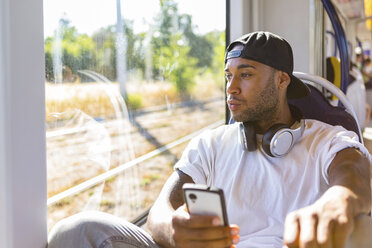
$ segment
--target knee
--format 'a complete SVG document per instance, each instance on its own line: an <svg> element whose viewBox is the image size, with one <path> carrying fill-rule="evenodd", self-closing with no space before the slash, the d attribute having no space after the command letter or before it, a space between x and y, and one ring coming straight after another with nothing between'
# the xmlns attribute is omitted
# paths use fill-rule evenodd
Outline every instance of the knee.
<svg viewBox="0 0 372 248"><path fill-rule="evenodd" d="M84 239L88 242L90 238L88 237L95 237L99 231L101 232L107 228L108 224L105 217L110 215L99 212L93 211L89 212L82 212L69 217L62 220L56 223L49 233L48 242L49 247L63 247L69 242L74 242L80 239ZM63 246L60 244L64 244Z"/></svg>
<svg viewBox="0 0 372 248"><path fill-rule="evenodd" d="M48 243L48 248L73 247L95 248L98 247L111 247L112 242L118 242L121 244L126 244L126 247L149 247L148 243L153 245L150 247L158 247L153 240L150 235L138 227L120 218L106 213L94 211L95 212L82 212L62 220L55 225L52 229L49 236Z"/></svg>
<svg viewBox="0 0 372 248"><path fill-rule="evenodd" d="M78 232L80 232L93 224L96 224L97 221L95 216L93 212L81 212L61 220L61 221L57 222L50 232L50 234L58 233L59 234L65 233L69 233L73 230L73 233Z"/></svg>

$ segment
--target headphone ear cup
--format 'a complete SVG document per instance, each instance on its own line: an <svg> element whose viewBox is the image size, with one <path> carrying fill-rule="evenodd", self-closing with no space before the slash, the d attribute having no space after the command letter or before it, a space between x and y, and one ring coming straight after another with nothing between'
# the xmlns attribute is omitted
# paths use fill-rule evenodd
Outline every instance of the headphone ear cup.
<svg viewBox="0 0 372 248"><path fill-rule="evenodd" d="M267 130L263 136L262 141L262 147L265 153L270 156L273 157L277 157L271 153L271 143L272 139L277 132L282 129L286 129L290 128L288 126L284 124L278 123L279 124L275 124Z"/></svg>
<svg viewBox="0 0 372 248"><path fill-rule="evenodd" d="M241 122L239 125L241 138L241 142L243 146L244 149L248 151L255 151L257 148L256 135L254 127L251 124L247 123L245 124Z"/></svg>

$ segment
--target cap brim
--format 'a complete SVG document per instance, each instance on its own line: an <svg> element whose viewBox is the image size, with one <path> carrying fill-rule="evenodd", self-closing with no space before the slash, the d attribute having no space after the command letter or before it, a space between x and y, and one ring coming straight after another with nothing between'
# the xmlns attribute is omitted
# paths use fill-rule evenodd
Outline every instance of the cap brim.
<svg viewBox="0 0 372 248"><path fill-rule="evenodd" d="M291 81L288 87L287 92L287 98L289 99L293 99L305 97L309 95L310 95L310 90L306 84L296 77L292 75L290 75Z"/></svg>

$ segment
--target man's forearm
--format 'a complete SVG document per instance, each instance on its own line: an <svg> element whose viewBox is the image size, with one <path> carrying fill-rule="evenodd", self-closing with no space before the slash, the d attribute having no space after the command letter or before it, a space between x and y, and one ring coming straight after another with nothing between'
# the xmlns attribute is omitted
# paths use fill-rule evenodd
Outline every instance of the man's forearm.
<svg viewBox="0 0 372 248"><path fill-rule="evenodd" d="M173 230L172 221L173 215L177 209L184 204L184 201L182 191L182 185L185 183L193 183L192 179L181 171L176 170L167 181L162 190L158 198L155 202L149 213L147 224L147 230L156 242L163 247L175 247L173 236Z"/></svg>
<svg viewBox="0 0 372 248"><path fill-rule="evenodd" d="M337 186L344 196L346 201L350 204L354 215L355 216L361 213L368 213L371 208L371 197L370 174L370 168L369 161L360 151L353 148L348 148L338 153L331 165L329 171L329 178L330 184L333 188Z"/></svg>
<svg viewBox="0 0 372 248"><path fill-rule="evenodd" d="M156 242L157 243L163 247L174 247L174 243L172 235L173 234L172 229L172 213L168 210L163 209L159 211L159 209L155 209L153 208L150 212L148 217L147 226L147 230L148 232Z"/></svg>

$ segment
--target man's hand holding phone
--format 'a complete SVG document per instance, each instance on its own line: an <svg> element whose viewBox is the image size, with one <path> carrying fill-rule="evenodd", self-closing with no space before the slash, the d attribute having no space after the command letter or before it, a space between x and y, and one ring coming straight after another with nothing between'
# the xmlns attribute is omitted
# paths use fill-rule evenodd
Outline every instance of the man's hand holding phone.
<svg viewBox="0 0 372 248"><path fill-rule="evenodd" d="M173 234L173 238L178 247L193 247L191 248L204 247L206 248L211 247L216 248L235 247L235 244L239 242L239 227L235 225L221 226L222 222L217 216L209 215L193 215L188 213L186 205L183 205L175 211L172 220L174 233Z"/></svg>
<svg viewBox="0 0 372 248"><path fill-rule="evenodd" d="M227 216L221 218L219 213L214 213L216 209L222 209L225 213L223 197L221 206L219 202L209 202L210 206L210 211L205 212L205 211L200 212L199 203L206 200L208 201L208 197L203 197L205 193L209 194L209 193L213 194L217 192L209 192L200 187L196 193L193 191L194 196L187 195L184 187L186 204L190 199L196 203L195 195L199 202L193 207L185 205L181 206L174 212L172 220L173 228L173 238L178 247L193 247L191 248L204 247L206 248L211 247L217 248L234 247L239 241L239 227L236 225L227 225ZM194 190L197 185L192 185L192 190ZM216 203L220 206L216 208ZM201 190L202 194L197 193Z"/></svg>

